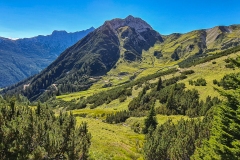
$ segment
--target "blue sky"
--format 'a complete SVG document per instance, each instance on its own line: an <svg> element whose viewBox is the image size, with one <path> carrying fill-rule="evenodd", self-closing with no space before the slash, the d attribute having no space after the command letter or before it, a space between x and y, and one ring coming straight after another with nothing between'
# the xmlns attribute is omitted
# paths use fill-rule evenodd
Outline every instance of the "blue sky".
<svg viewBox="0 0 240 160"><path fill-rule="evenodd" d="M240 0L234 0L225 1L221 0L143 0L65 0L0 0L0 37L6 37L17 38L32 37L38 35L48 35L54 30L65 30L68 32L80 31L91 27L92 26L96 28L103 24L107 20L115 18L124 18L130 15L141 18L147 22L156 30L160 33L165 35L176 32L185 33L193 30L205 28L210 28L214 26L221 25L240 24Z"/></svg>

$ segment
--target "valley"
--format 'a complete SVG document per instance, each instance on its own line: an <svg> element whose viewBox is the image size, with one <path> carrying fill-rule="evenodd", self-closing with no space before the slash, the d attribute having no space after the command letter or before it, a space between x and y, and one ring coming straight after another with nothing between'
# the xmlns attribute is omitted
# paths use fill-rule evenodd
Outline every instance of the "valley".
<svg viewBox="0 0 240 160"><path fill-rule="evenodd" d="M38 74L19 82L0 91L0 158L51 159L92 159L100 160L111 159L117 160L130 159L143 160L168 159L172 160L177 159L185 160L190 159L237 159L240 155L239 131L240 79L240 58L239 36L240 30L239 25L219 26L208 29L195 30L184 34L175 33L168 35L161 35L142 19L130 15L123 19L118 18L107 21L102 25L62 52L55 61ZM16 129L19 124L20 130Z"/></svg>
<svg viewBox="0 0 240 160"><path fill-rule="evenodd" d="M84 121L88 122L90 132L93 133L92 145L90 148L90 153L92 153L93 159L143 159L142 150L143 145L144 141L144 135L136 133L133 130L134 124L138 123L140 124L139 128L144 128L144 119L147 117L132 117L128 118L125 122L118 124L108 124L104 122L107 114L114 113L118 111L128 110L128 106L130 101L135 97L137 97L138 93L144 88L140 86L137 90L133 89L137 86L134 86L132 90L132 95L123 102L119 102L119 99L113 100L108 104L104 104L97 107L98 108L91 109L88 107L81 109L73 110L72 113L77 116L77 121ZM240 52L238 52L228 55L230 56L224 56L205 63L200 64L183 70L191 70L195 71L185 79L178 82L179 83L184 83L186 87L185 89L196 89L199 93L200 99L206 101L207 96L216 97L223 99L220 95L214 88L213 80L215 79L219 81L227 74L240 72L240 69L236 68L226 68L225 65L227 64L224 60L231 58L236 58L240 56ZM70 101L74 99L78 99L80 97L87 97L93 94L95 94L108 89L96 84L86 91L78 92L76 93L58 96L56 98L66 101ZM175 123L182 119L190 119L190 116L176 115L168 115L157 114L156 118L159 126L171 119ZM206 79L207 85L205 86L195 86L189 85L189 80L195 80L199 78L203 78ZM177 71L176 73L168 75L162 77L164 80L181 74ZM147 72L149 74L153 74L158 68L159 67L148 69ZM147 81L151 83L156 83L157 79L154 78ZM136 78L137 80L145 76L140 74ZM160 104L156 102L155 107L156 109ZM108 132L112 132L110 137ZM213 65L213 61L217 63ZM135 145L139 142L139 146ZM172 64L173 67L176 64ZM102 78L108 78L108 76ZM104 154L107 152L109 154ZM116 149L112 148L116 147ZM108 88L111 89L112 87Z"/></svg>

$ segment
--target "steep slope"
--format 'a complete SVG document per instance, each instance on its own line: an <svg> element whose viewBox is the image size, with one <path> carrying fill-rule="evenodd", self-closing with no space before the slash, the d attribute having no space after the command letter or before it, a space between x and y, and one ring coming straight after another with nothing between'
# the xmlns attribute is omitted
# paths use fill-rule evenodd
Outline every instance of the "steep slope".
<svg viewBox="0 0 240 160"><path fill-rule="evenodd" d="M206 30L207 35L206 39L206 43L210 51L221 49L221 50L226 49L230 47L238 45L240 40L240 26L238 25L232 25L230 26L219 26Z"/></svg>
<svg viewBox="0 0 240 160"><path fill-rule="evenodd" d="M205 41L206 34L204 30L198 30L183 34L172 34L164 38L164 43L159 46L158 47L159 53L160 51L163 55L163 57L165 56L170 57L175 60L177 60L183 57L186 57L193 54L200 54L204 52L204 51L207 47Z"/></svg>
<svg viewBox="0 0 240 160"><path fill-rule="evenodd" d="M196 55L204 53L213 54L220 51L233 47L234 47L240 44L240 25L233 25L229 26L217 26L213 28L209 29L196 30L188 33L183 34L175 33L170 35L164 36L163 35L164 41L165 42L159 45L155 46L155 49L163 55L163 57L167 57L171 59L177 60L181 58L186 58L191 55Z"/></svg>
<svg viewBox="0 0 240 160"><path fill-rule="evenodd" d="M115 32L118 36L121 54L125 60L130 61L134 61L140 59L141 59L142 53L143 50L147 50L151 47L157 42L163 42L163 40L160 34L152 29L152 27L140 18L134 18L134 17L130 15L124 19L114 19L110 21L105 22L104 26L105 25L107 24L111 25Z"/></svg>
<svg viewBox="0 0 240 160"><path fill-rule="evenodd" d="M0 69L1 67L0 73L1 77L0 78L0 87L4 87L15 83L28 77L39 72L50 64L54 60L58 57L57 56L67 48L75 43L86 35L90 32L94 30L93 26L92 28L82 31L72 33L68 33L65 31L53 31L51 35L43 36L38 36L31 38L27 38L15 40L4 38L0 38Z"/></svg>
<svg viewBox="0 0 240 160"><path fill-rule="evenodd" d="M51 86L57 86L57 90L61 92L71 92L85 89L90 86L95 79L88 76L100 76L105 74L114 67L123 52L123 58L129 61L133 61L139 57L140 58L143 50L147 50L157 42L163 42L162 37L155 31L144 21L139 18L135 18L129 15L126 19L115 19L110 21L106 21L103 25L66 50L49 66L39 74L25 81L25 85L29 86L24 88L22 82L14 91L21 90L24 95L33 100L35 99L44 92L48 91L51 87L56 90L56 87ZM121 45L119 41L123 42Z"/></svg>
<svg viewBox="0 0 240 160"><path fill-rule="evenodd" d="M238 34L240 30L238 25L234 25L227 27L217 27L206 30L198 30L183 34L175 33L170 35L164 36L153 30L151 26L141 19L129 16L124 19L114 19L106 22L101 26L71 47L66 50L49 66L39 74L7 89L2 92L7 93L22 93L33 101L39 97L46 98L53 95L58 95L64 93L74 92L86 89L104 76L103 81L108 81L103 84L111 87L112 83L108 83L111 79L111 77L120 79L122 74L128 75L128 79L134 79L139 73L144 72L143 74L149 74L149 72L155 72L171 66L178 64L177 60L184 61L194 57L198 58L202 56L206 56L235 46L239 44ZM127 82L123 81L119 84ZM99 83L100 86L104 85ZM218 38L219 36L223 38Z"/></svg>

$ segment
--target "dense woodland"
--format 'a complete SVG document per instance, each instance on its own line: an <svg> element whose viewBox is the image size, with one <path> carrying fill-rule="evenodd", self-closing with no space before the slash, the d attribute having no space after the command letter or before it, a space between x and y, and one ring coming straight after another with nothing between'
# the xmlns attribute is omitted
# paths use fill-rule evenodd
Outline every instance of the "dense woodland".
<svg viewBox="0 0 240 160"><path fill-rule="evenodd" d="M38 103L37 107L28 107L27 105L20 103L15 104L16 99L13 98L4 100L4 99L0 97L0 159L13 160L23 160L30 159L34 160L41 159L72 159L70 160L79 159L84 160L88 159L89 154L88 154L91 141L91 135L88 131L87 124L83 123L78 126L77 127L75 117L71 114L61 113L56 117L54 112L46 106L44 106Z"/></svg>

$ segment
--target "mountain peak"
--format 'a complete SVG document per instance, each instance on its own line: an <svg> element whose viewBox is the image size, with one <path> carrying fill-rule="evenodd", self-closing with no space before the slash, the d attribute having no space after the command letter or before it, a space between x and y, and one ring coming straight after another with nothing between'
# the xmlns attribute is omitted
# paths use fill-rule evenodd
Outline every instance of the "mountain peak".
<svg viewBox="0 0 240 160"><path fill-rule="evenodd" d="M95 30L95 29L92 25L92 27L87 30Z"/></svg>
<svg viewBox="0 0 240 160"><path fill-rule="evenodd" d="M152 27L150 25L140 18L134 17L131 15L128 16L124 19L117 18L112 20L108 21L105 22L105 25L109 24L114 28L112 29L116 30L121 27L126 26L128 26L135 29L135 30L139 32L143 32L149 29L150 30L152 30Z"/></svg>
<svg viewBox="0 0 240 160"><path fill-rule="evenodd" d="M52 33L52 35L63 35L68 33L64 30L54 30Z"/></svg>
<svg viewBox="0 0 240 160"><path fill-rule="evenodd" d="M126 17L125 20L129 19L130 20L134 19L135 18L131 15L130 15Z"/></svg>

